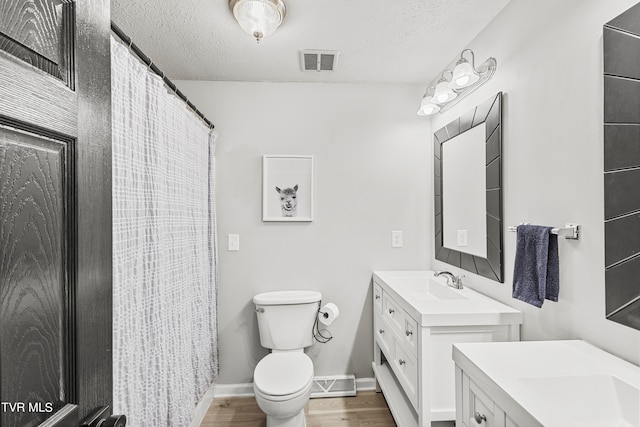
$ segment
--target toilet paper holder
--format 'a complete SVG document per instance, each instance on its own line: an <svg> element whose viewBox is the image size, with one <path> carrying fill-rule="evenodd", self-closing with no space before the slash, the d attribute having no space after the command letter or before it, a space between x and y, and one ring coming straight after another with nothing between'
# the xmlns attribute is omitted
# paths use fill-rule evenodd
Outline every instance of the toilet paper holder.
<svg viewBox="0 0 640 427"><path fill-rule="evenodd" d="M326 326L328 326L333 323L340 314L339 309L337 305L333 303L328 303L323 306L319 307L318 313L319 311L320 322Z"/></svg>
<svg viewBox="0 0 640 427"><path fill-rule="evenodd" d="M313 330L313 335L315 340L323 344L328 342L333 338L331 333L326 329L320 329L319 323L325 326L330 325L339 315L339 309L335 304L331 303L325 304L323 307L321 301L318 304L318 314L314 323Z"/></svg>

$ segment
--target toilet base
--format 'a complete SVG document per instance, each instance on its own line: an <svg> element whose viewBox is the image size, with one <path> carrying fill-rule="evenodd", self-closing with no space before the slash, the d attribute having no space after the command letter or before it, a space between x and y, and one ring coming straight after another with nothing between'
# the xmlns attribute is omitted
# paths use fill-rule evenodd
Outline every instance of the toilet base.
<svg viewBox="0 0 640 427"><path fill-rule="evenodd" d="M304 408L300 412L292 417L286 418L277 418L267 415L267 420L266 427L306 427L306 418L304 412Z"/></svg>

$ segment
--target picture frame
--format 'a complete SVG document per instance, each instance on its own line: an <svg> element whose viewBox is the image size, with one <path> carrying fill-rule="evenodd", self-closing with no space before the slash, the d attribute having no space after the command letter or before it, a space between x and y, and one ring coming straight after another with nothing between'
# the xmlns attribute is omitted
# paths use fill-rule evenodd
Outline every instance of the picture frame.
<svg viewBox="0 0 640 427"><path fill-rule="evenodd" d="M269 221L290 222L313 222L314 192L314 157L309 155L263 155L263 208L262 219L265 223Z"/></svg>

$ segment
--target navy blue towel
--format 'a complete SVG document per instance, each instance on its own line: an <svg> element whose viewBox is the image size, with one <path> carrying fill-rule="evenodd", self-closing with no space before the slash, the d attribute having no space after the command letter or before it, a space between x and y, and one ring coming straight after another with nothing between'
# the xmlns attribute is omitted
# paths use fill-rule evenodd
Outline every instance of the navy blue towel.
<svg viewBox="0 0 640 427"><path fill-rule="evenodd" d="M519 225L517 229L517 244L515 260L512 297L541 308L545 299L557 302L559 289L559 265L557 235L550 233L551 227L532 225Z"/></svg>

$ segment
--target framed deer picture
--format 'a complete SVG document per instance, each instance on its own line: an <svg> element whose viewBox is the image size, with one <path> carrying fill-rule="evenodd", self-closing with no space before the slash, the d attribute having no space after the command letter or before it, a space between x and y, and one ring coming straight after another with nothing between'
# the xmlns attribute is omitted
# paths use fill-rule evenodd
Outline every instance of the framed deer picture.
<svg viewBox="0 0 640 427"><path fill-rule="evenodd" d="M304 222L313 221L314 179L314 156L300 155L263 155L263 221Z"/></svg>

